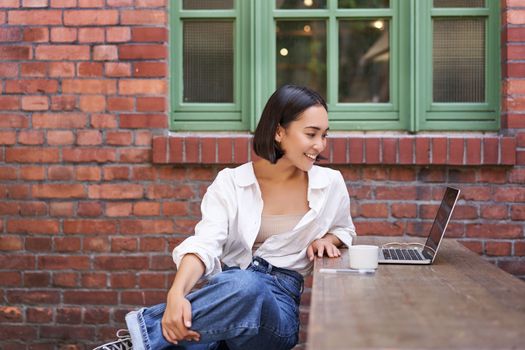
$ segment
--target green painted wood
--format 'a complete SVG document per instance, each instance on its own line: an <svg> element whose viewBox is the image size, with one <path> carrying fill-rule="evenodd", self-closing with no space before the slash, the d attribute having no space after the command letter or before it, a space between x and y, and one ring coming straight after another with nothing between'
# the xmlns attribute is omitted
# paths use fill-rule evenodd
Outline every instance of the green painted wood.
<svg viewBox="0 0 525 350"><path fill-rule="evenodd" d="M239 122L225 121L218 122L215 120L212 121L208 120L204 121L189 121L174 119L171 124L172 130L175 131L225 131L245 131L246 127L243 123Z"/></svg>
<svg viewBox="0 0 525 350"><path fill-rule="evenodd" d="M250 51L243 48L249 47L251 41L250 34L250 22L249 18L251 3L246 1L236 1L234 10L182 10L181 0L170 2L170 26L172 35L170 48L170 71L172 78L170 82L171 109L170 126L172 130L183 130L181 125L196 125L188 130L228 130L232 127L230 121L234 121L234 130L248 129L250 120L247 113L242 113L243 110L248 110L251 100L249 94L251 82L249 75L252 69ZM234 21L234 103L183 103L183 62L182 58L183 44L183 21L207 21L210 20ZM204 119L208 120L207 124L190 122ZM210 123L217 123L218 125L209 126Z"/></svg>
<svg viewBox="0 0 525 350"><path fill-rule="evenodd" d="M350 111L330 111L329 113L331 122L337 120L347 120L351 122L359 121L363 121L365 122L375 120L383 120L398 121L398 117L399 115L397 111L390 111L376 112L372 113L368 111Z"/></svg>
<svg viewBox="0 0 525 350"><path fill-rule="evenodd" d="M236 111L229 112L215 111L201 111L195 112L194 110L191 114L191 121L205 120L209 122L216 122L217 120L226 121L241 121L241 111L234 112ZM174 112L175 117L175 121L179 120L181 121L185 120L184 116L188 113L185 112Z"/></svg>
<svg viewBox="0 0 525 350"><path fill-rule="evenodd" d="M339 54L338 40L339 24L337 18L336 19L337 0L329 0L328 3L330 14L327 26L328 43L327 48L327 73L328 77L327 82L327 95L326 97L328 108L330 112L334 111L334 107L338 104L339 86L339 60L338 62ZM329 113L330 119L332 118L332 113ZM346 110L349 107L341 107Z"/></svg>
<svg viewBox="0 0 525 350"><path fill-rule="evenodd" d="M419 115L421 102L417 97L421 87L421 81L414 78L419 75L419 63L418 54L420 52L416 50L416 45L413 43L419 43L419 37L422 33L417 29L419 25L420 19L418 15L418 4L421 3L417 0L410 0L410 9L409 7L410 17L414 19L409 21L409 31L410 39L408 46L410 65L409 75L408 77L410 84L410 94L408 103L410 107L409 122L409 132L416 132L419 128L419 119L416 117Z"/></svg>
<svg viewBox="0 0 525 350"><path fill-rule="evenodd" d="M491 13L491 8L449 8L451 9L443 8L431 8L430 11L432 17L480 17L489 16Z"/></svg>
<svg viewBox="0 0 525 350"><path fill-rule="evenodd" d="M488 8L433 9L431 0L417 1L418 11L422 23L418 26L421 34L417 43L423 49L418 57L416 64L422 67L420 71L421 78L416 81L424 86L417 90L422 92L421 96L415 96L416 100L421 101L416 119L419 123L418 130L498 130L500 125L499 98L500 79L499 38L499 3L494 1L488 1ZM485 71L485 103L434 103L432 88L433 77L432 62L432 21L434 17L443 18L466 18L470 17L485 18L486 22L485 53L486 66ZM485 121L483 124L478 121Z"/></svg>
<svg viewBox="0 0 525 350"><path fill-rule="evenodd" d="M254 131L265 103L276 87L276 47L275 26L276 20L292 20L317 19L326 21L327 35L327 100L332 130L405 130L412 132L427 130L498 130L500 123L500 109L499 6L498 1L487 1L486 8L432 8L432 0L391 0L390 8L378 9L337 9L337 0L328 0L326 9L285 10L275 9L274 0L236 0L234 10L181 10L181 0L170 1L171 40L170 51L170 92L172 107L170 126L173 130L243 130ZM487 22L486 49L486 103L432 103L432 18L459 17L485 17ZM182 21L195 20L235 20L234 104L182 104L183 73L182 66ZM338 25L340 20L357 20L382 18L390 21L390 103L338 103L339 74L338 53Z"/></svg>
<svg viewBox="0 0 525 350"><path fill-rule="evenodd" d="M413 74L411 68L413 65L413 59L411 55L411 24L410 1L394 2L397 15L398 26L396 26L397 34L397 47L399 60L397 64L398 68L395 72L395 76L398 82L398 88L394 91L398 100L399 108L399 127L405 130L410 130L410 125L413 115L411 108L411 93L413 81Z"/></svg>

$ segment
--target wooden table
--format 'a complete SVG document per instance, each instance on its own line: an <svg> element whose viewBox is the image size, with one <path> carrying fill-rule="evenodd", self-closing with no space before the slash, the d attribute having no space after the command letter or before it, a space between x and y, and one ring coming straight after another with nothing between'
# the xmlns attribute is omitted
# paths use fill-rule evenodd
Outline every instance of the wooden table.
<svg viewBox="0 0 525 350"><path fill-rule="evenodd" d="M308 331L307 350L376 349L525 349L525 283L489 263L454 240L445 239L441 246L434 264L425 266L380 265L374 275L348 275L319 273L319 269L348 267L348 252L344 250L341 258L334 259L324 258L316 260L314 269L311 306ZM382 244L394 240L384 237L358 237L357 244Z"/></svg>

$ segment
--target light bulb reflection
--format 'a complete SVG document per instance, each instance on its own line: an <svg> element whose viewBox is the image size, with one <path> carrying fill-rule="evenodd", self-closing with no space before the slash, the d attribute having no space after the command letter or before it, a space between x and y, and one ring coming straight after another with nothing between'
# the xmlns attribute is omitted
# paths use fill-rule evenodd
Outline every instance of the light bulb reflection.
<svg viewBox="0 0 525 350"><path fill-rule="evenodd" d="M378 20L372 23L373 27L374 27L381 30L384 28L384 22L382 20Z"/></svg>

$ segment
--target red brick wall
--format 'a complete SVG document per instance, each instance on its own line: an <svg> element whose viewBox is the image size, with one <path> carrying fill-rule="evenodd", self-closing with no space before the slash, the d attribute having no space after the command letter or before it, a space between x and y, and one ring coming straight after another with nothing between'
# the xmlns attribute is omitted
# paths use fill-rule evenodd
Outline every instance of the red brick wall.
<svg viewBox="0 0 525 350"><path fill-rule="evenodd" d="M199 216L199 202L206 187L225 164L242 162L250 158L249 137L191 138L167 137L168 39L166 0L1 0L0 5L0 330L1 349L53 349L58 348L85 349L112 338L116 328L123 326L123 315L130 309L163 301L175 271L169 254L173 247L190 233ZM448 235L458 238L467 246L514 275L525 277L525 68L525 7L520 0L502 1L502 128L500 136L460 135L388 137L360 135L341 136L332 142L328 155L345 176L352 199L352 212L360 234L419 235L427 230L444 186L451 183L464 191ZM308 287L303 302L302 323L307 323L309 294ZM356 149L361 150L361 157L355 157Z"/></svg>

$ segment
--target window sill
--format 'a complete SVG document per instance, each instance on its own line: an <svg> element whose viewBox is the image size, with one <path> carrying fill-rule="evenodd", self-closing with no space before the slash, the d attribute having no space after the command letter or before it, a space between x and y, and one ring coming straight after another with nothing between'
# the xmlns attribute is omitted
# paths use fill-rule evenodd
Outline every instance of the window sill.
<svg viewBox="0 0 525 350"><path fill-rule="evenodd" d="M510 166L516 164L516 137L495 135L475 134L420 135L356 134L337 134L329 137L327 148L323 154L327 160L320 163L331 164L400 165L503 165ZM189 134L181 133L153 138L153 163L158 164L241 164L255 159L256 157L252 150L252 135L247 133L207 133Z"/></svg>

